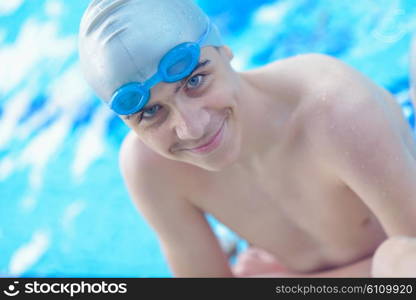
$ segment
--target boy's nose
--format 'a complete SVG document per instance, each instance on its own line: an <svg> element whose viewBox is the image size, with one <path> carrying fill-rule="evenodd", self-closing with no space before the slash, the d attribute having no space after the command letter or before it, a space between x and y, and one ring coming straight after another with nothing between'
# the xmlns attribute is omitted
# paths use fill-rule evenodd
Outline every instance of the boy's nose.
<svg viewBox="0 0 416 300"><path fill-rule="evenodd" d="M176 118L175 122L174 129L178 138L182 140L198 140L202 138L205 132L206 128L209 123L209 113L201 107L196 105L188 104L186 107L185 105L177 110Z"/></svg>

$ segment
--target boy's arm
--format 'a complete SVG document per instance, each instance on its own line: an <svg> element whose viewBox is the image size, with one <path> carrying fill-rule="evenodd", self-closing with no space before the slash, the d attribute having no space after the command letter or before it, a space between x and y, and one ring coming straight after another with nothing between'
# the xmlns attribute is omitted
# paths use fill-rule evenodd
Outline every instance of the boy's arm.
<svg viewBox="0 0 416 300"><path fill-rule="evenodd" d="M314 136L319 140L321 152L325 158L328 169L351 189L365 203L378 219L389 237L400 236L416 237L416 160L412 153L411 147L415 148L415 141L406 140L406 133L409 137L410 130L403 128L405 122L401 115L399 106L392 108L386 102L395 100L389 94L360 75L348 75L353 71L346 70L343 80L339 79L328 91L324 118L320 119L318 134ZM394 251L388 254L394 256Z"/></svg>
<svg viewBox="0 0 416 300"><path fill-rule="evenodd" d="M262 249L254 247L250 247L238 256L237 263L232 267L236 277L273 277L277 278L296 277L308 278L331 277L369 277L372 263L372 257L363 258L347 265L337 267L329 269L305 273L291 271L280 263L273 255Z"/></svg>
<svg viewBox="0 0 416 300"><path fill-rule="evenodd" d="M143 149L143 145L132 134L124 141L120 154L120 167L130 195L135 205L157 234L163 251L166 256L174 276L181 277L187 277L232 276L231 272L225 255L204 216L203 212L195 207L180 194L178 186L181 184L177 178L181 178L180 170L169 168L164 161L155 154Z"/></svg>
<svg viewBox="0 0 416 300"><path fill-rule="evenodd" d="M287 278L357 278L370 277L371 273L370 273L372 262L372 257L370 257L348 265L347 266L339 267L333 269L322 271L315 272L311 273L297 273L284 271L275 273L256 274L252 277L264 277Z"/></svg>
<svg viewBox="0 0 416 300"><path fill-rule="evenodd" d="M372 267L372 275L375 277L416 277L416 238L412 238L401 236L396 236L390 238L383 242L374 255Z"/></svg>
<svg viewBox="0 0 416 300"><path fill-rule="evenodd" d="M300 274L279 274L283 277L304 277L308 278L329 277L407 277L416 278L416 238L414 238L403 236L393 236L384 241L378 248L374 255L349 265L326 271L318 272L304 275Z"/></svg>
<svg viewBox="0 0 416 300"><path fill-rule="evenodd" d="M328 115L326 135L325 139L328 168L355 193L371 210L378 219L388 236L406 235L416 237L416 161L412 154L410 147L415 147L414 141L406 141L403 133L398 124L401 120L384 104L386 95L373 91L372 93L344 95L336 101L348 102L348 105L334 106Z"/></svg>

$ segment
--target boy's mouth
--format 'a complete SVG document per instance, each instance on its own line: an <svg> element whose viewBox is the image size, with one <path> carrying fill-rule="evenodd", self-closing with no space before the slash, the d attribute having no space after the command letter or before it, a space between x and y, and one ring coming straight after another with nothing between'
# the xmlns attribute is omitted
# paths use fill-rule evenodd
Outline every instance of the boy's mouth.
<svg viewBox="0 0 416 300"><path fill-rule="evenodd" d="M196 153L203 154L211 152L219 146L222 140L225 122L226 120L225 118L224 120L221 124L220 128L215 132L216 133L201 143L200 145L193 148L187 149L186 150Z"/></svg>

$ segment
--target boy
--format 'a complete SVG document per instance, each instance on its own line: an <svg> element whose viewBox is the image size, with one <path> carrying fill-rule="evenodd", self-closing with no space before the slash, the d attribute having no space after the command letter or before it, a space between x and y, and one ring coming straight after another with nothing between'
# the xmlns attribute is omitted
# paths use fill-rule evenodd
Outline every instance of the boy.
<svg viewBox="0 0 416 300"><path fill-rule="evenodd" d="M123 143L120 155L120 165L129 193L140 211L157 233L164 253L175 276L195 277L210 276L370 276L373 254L388 237L393 245L397 236L407 236L411 245L416 234L416 143L398 105L390 93L336 59L318 54L303 55L278 61L248 72L236 72L231 68L232 50L222 44L218 30L191 0L103 0L92 2L83 17L80 30L80 60L87 80L96 92L123 120L132 130ZM250 243L255 254L240 260L233 273L203 214L210 213ZM387 249L379 257L392 256L395 252Z"/></svg>

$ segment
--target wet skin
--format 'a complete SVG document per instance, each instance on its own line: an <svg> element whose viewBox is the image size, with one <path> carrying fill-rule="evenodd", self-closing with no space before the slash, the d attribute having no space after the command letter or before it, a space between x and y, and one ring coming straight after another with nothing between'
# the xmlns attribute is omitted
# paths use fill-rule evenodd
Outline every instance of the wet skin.
<svg viewBox="0 0 416 300"><path fill-rule="evenodd" d="M157 233L163 250L175 276L233 276L226 258L204 218L204 212L210 213L253 245L264 249L295 274L311 274L318 271L342 269L362 261L370 261L375 250L387 237L397 235L416 235L416 187L412 178L416 178L416 145L400 108L389 93L355 70L333 58L316 54L304 55L282 60L248 72L235 72L230 65L232 54L228 48L217 49L203 48L200 62L207 62L183 82L175 84L160 84L152 89L152 97L144 112L123 119L132 130L125 140L120 153L120 165L129 192L138 209ZM370 264L366 264L355 275L369 276Z"/></svg>

